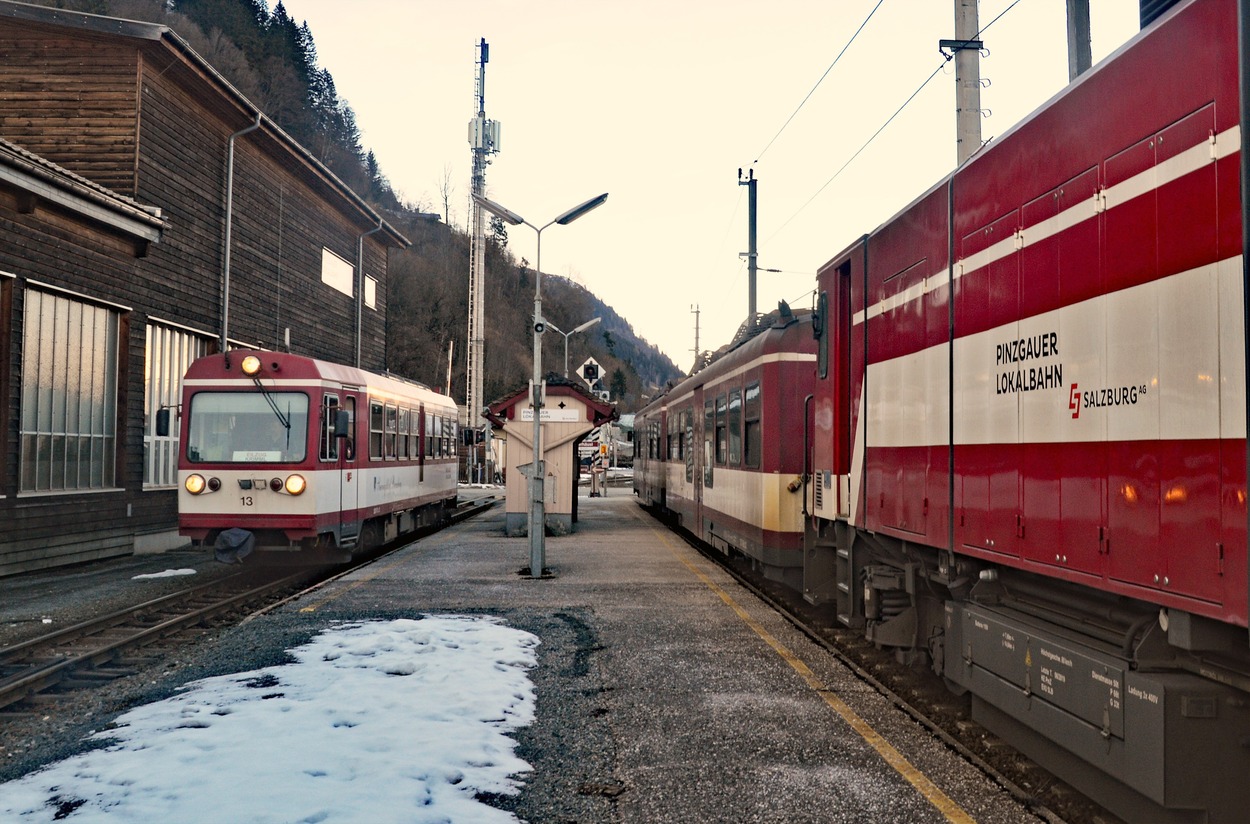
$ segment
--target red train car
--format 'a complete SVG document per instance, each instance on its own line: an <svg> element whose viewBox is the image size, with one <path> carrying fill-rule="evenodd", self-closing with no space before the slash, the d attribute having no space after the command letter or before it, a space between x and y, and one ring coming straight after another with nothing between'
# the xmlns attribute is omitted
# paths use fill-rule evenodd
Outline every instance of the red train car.
<svg viewBox="0 0 1250 824"><path fill-rule="evenodd" d="M794 313L787 306L766 317L713 362L676 385L635 415L635 488L641 502L665 508L689 533L726 552L737 551L755 560L766 576L798 587L801 579L803 534L804 406L814 384L815 343L810 312Z"/></svg>
<svg viewBox="0 0 1250 824"><path fill-rule="evenodd" d="M830 603L841 621L971 692L976 717L1066 779L1132 821L1241 821L1250 805L1250 646L1247 635L1247 349L1237 2L1194 0L1179 5L886 223L829 261L818 271L818 363L812 431L814 480L803 583L809 599Z"/></svg>
<svg viewBox="0 0 1250 824"><path fill-rule="evenodd" d="M180 427L179 490L179 532L198 542L212 544L225 529L249 532L252 544L262 549L345 550L376 544L448 517L457 499L456 406L452 400L416 383L286 353L236 350L195 360L184 377Z"/></svg>

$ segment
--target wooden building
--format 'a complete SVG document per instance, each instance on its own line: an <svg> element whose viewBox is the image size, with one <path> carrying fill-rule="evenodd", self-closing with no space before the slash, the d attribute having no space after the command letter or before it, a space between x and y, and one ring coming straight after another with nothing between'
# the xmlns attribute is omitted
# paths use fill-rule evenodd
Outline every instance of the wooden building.
<svg viewBox="0 0 1250 824"><path fill-rule="evenodd" d="M178 404L180 377L190 360L229 344L281 349L377 371L385 368L385 303L388 252L408 242L361 199L256 108L167 27L0 1L0 574L176 545L176 438L155 435L156 409Z"/></svg>

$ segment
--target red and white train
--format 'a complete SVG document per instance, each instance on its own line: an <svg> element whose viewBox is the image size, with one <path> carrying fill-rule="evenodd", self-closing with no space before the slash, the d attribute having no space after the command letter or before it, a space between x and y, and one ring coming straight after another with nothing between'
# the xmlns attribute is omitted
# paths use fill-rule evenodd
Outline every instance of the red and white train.
<svg viewBox="0 0 1250 824"><path fill-rule="evenodd" d="M184 376L180 427L179 490L179 533L201 543L213 544L225 529L250 532L256 548L346 551L376 544L448 518L457 500L457 407L451 399L413 382L281 352L236 350L197 359Z"/></svg>
<svg viewBox="0 0 1250 824"><path fill-rule="evenodd" d="M1243 31L1250 29L1248 0L1191 0L1179 3L1118 51L898 213L821 266L817 276L815 366L783 387L784 401L764 402L763 430L810 446L800 462L758 467L759 485L776 485L803 463L808 467L802 555L795 569L791 553L744 549L779 566L773 577L795 579L804 597L911 663L928 665L958 691L970 693L975 718L1128 821L1243 822L1250 803L1250 667L1247 471L1247 294L1245 189L1250 172L1241 148L1247 120L1238 85L1250 85ZM659 443L672 437L674 395L685 383L637 415L637 432L657 425ZM697 525L746 511L749 500L716 501L698 488L676 497L703 501ZM674 490L648 487L654 468L636 470L642 500L673 506ZM667 463L666 481L682 470L671 448L653 460ZM702 454L696 450L691 478L699 486ZM810 392L809 411L792 399Z"/></svg>
<svg viewBox="0 0 1250 824"><path fill-rule="evenodd" d="M811 389L816 356L811 313L792 314L788 307L766 317L754 335L742 334L728 350L641 411L635 418L635 489L642 503L665 508L687 530L702 540L725 551L736 550L756 560L764 573L796 587L800 582L804 524L802 487L804 470L803 405Z"/></svg>

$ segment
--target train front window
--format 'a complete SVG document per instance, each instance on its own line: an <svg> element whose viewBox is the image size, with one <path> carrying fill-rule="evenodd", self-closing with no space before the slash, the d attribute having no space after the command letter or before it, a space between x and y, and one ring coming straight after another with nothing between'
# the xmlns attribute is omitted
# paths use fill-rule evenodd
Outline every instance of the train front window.
<svg viewBox="0 0 1250 824"><path fill-rule="evenodd" d="M286 463L304 461L306 450L309 401L306 394L292 392L200 392L191 397L187 456L192 463Z"/></svg>

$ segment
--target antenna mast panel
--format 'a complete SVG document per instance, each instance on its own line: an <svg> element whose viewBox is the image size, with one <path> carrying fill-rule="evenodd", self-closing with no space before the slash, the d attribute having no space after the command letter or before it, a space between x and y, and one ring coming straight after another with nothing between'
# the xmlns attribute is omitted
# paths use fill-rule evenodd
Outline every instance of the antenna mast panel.
<svg viewBox="0 0 1250 824"><path fill-rule="evenodd" d="M485 293L484 288L485 266L485 215L475 199L470 197L470 226L471 248L469 281L466 380L466 426L475 429L482 426L483 390ZM499 151L501 125L485 116L485 66L489 60L489 46L483 37L478 44L478 57L474 85L474 116L468 124L468 139L472 152L471 193L478 196L485 196L485 173L491 155Z"/></svg>

